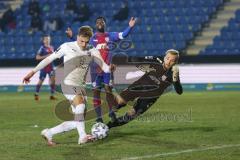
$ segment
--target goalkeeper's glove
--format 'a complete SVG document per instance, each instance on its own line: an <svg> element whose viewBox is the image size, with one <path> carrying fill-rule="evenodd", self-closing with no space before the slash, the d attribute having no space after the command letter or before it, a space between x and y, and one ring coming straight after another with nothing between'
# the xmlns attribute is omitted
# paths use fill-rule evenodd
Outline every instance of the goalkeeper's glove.
<svg viewBox="0 0 240 160"><path fill-rule="evenodd" d="M172 68L172 78L173 82L177 82L179 79L179 69L177 65L174 65Z"/></svg>

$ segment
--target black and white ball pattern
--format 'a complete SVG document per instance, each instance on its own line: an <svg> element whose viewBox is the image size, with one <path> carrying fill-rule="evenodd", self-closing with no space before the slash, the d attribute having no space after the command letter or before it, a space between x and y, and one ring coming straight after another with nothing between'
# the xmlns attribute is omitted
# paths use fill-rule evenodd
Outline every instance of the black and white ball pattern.
<svg viewBox="0 0 240 160"><path fill-rule="evenodd" d="M92 126L91 131L91 132L94 137L94 138L98 139L102 139L106 137L107 137L109 130L108 126L106 124L98 122L99 123L96 123Z"/></svg>

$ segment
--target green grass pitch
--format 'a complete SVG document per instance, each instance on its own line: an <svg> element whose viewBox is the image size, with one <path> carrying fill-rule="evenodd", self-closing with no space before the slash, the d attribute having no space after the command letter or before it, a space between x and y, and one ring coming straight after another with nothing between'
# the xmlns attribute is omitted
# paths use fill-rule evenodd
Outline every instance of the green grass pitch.
<svg viewBox="0 0 240 160"><path fill-rule="evenodd" d="M59 135L54 138L59 144L54 147L48 147L40 135L40 131L45 128L54 126L62 122L54 115L54 107L57 103L48 100L48 93L41 93L40 102L34 102L32 93L0 93L0 159L3 160L92 160L110 160L123 159L128 160L132 159L171 160L239 160L240 156L240 92L186 92L180 96L173 93L169 93L163 96L141 117L124 126L112 129L108 137L105 139L83 145L77 145L78 136L76 130ZM86 122L88 133L94 120ZM107 121L107 115L104 120ZM60 99L63 98L59 95Z"/></svg>

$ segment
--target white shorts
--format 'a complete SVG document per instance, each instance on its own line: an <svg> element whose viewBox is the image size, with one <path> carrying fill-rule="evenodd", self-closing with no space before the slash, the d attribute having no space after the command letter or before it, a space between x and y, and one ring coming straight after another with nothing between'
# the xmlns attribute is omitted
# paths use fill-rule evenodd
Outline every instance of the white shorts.
<svg viewBox="0 0 240 160"><path fill-rule="evenodd" d="M85 88L84 88L81 86L64 85L63 85L61 85L61 87L63 94L68 100L72 101L75 97L77 95L83 96L84 97L86 96L86 92Z"/></svg>

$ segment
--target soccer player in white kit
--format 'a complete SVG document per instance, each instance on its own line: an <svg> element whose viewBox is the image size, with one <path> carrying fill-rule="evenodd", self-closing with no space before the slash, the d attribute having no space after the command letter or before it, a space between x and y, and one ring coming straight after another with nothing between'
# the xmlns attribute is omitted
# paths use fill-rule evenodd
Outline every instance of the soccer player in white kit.
<svg viewBox="0 0 240 160"><path fill-rule="evenodd" d="M64 78L61 86L65 97L70 101L73 114L74 112L74 120L70 121L66 121L52 128L48 129L44 129L41 134L47 141L48 145L52 146L56 144L51 140L54 135L74 129L77 129L79 136L78 144L82 144L87 142L92 139L92 135L87 135L85 131L85 125L84 118L86 98L86 93L84 87L85 78L89 67L90 62L92 59L100 65L103 71L108 73L110 72L110 68L103 60L98 50L93 47L88 45L89 41L93 34L91 27L87 26L83 26L79 28L77 40L73 42L68 42L63 44L53 53L49 56L43 60L29 73L23 78L23 83L29 83L32 76L37 72L56 59L64 57Z"/></svg>

